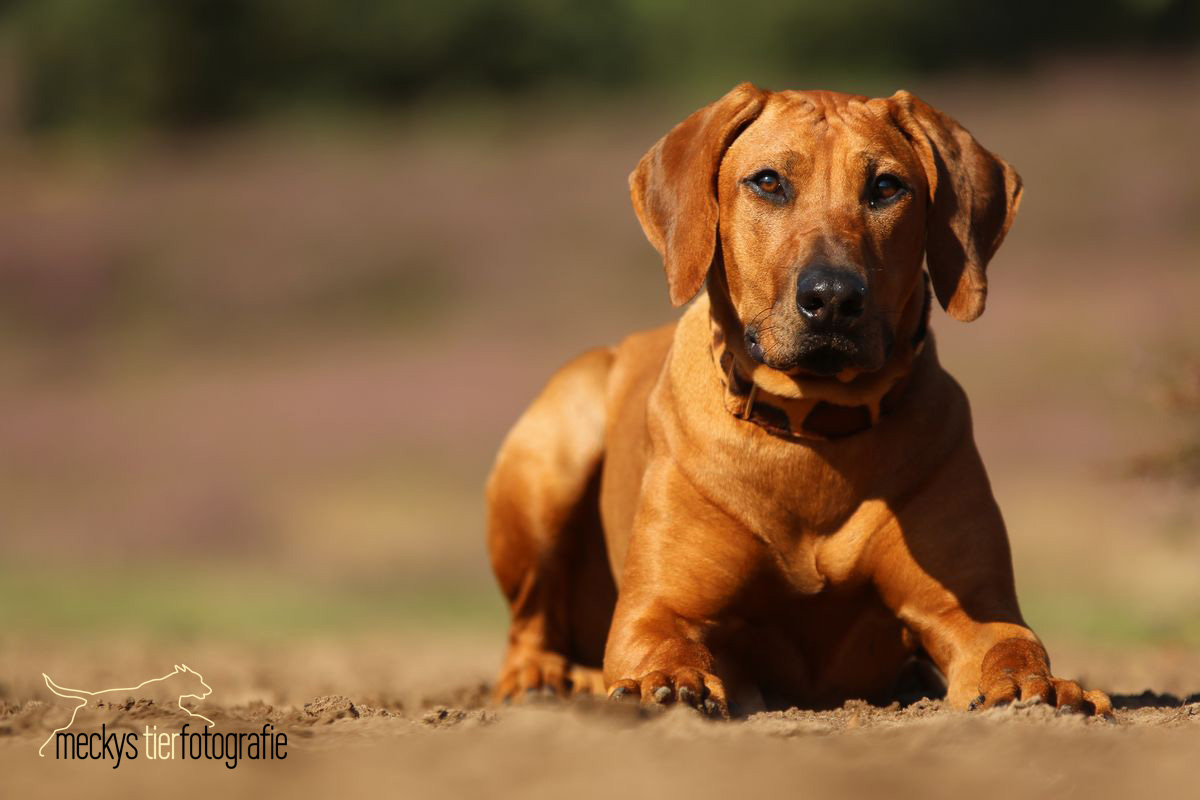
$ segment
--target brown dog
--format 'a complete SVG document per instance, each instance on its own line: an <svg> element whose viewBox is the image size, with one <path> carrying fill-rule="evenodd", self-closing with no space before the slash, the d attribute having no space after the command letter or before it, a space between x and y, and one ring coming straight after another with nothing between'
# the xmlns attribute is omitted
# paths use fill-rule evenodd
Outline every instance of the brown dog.
<svg viewBox="0 0 1200 800"><path fill-rule="evenodd" d="M792 704L826 708L853 697L885 698L912 657L929 657L946 678L948 699L956 708L989 707L1021 698L1099 714L1112 712L1107 696L1051 675L1047 653L1018 610L1006 532L973 439L967 399L939 364L927 327L931 292L954 319L973 320L984 308L987 266L1015 216L1022 189L1018 174L954 121L904 91L879 100L827 92L767 92L745 83L676 126L645 155L630 178L634 207L647 236L663 257L671 301L680 306L708 287L675 324L584 354L558 372L507 436L487 486L492 565L512 610L509 648L496 691L500 700L535 691L603 692L655 704L685 703L718 715Z"/></svg>

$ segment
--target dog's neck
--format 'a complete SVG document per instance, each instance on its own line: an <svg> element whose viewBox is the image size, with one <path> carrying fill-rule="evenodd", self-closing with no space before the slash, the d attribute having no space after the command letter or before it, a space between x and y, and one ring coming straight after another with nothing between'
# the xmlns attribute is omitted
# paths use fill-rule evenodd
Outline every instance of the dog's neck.
<svg viewBox="0 0 1200 800"><path fill-rule="evenodd" d="M901 323L901 329L911 332L898 343L884 367L877 371L854 376L848 381L831 378L814 379L790 375L754 362L731 333L742 330L725 294L715 291L710 280L710 316L712 335L711 351L724 387L724 405L730 413L777 436L800 440L828 440L854 435L875 426L882 417L898 406L906 390L912 365L923 351L927 340L932 294L927 276L922 282L922 295L912 299Z"/></svg>

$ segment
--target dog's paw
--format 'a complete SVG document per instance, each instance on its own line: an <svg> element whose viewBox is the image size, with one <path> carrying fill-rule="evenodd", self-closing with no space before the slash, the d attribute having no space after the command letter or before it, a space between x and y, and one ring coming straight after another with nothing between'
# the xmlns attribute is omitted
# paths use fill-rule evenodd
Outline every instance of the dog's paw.
<svg viewBox="0 0 1200 800"><path fill-rule="evenodd" d="M510 655L499 677L494 693L495 703L506 703L595 695L602 696L606 690L601 670L572 664L560 654L543 651L531 651L517 655Z"/></svg>
<svg viewBox="0 0 1200 800"><path fill-rule="evenodd" d="M1111 717L1113 712L1110 699L1104 692L1097 690L1083 690L1076 681L1056 678L1050 675L1028 675L992 685L978 695L968 708L972 710L986 709L1005 705L1018 701L1051 705L1064 712L1080 713L1091 716Z"/></svg>
<svg viewBox="0 0 1200 800"><path fill-rule="evenodd" d="M1064 711L1111 718L1113 712L1110 698L1103 691L1082 689L1077 682L1058 678L1050 674L1043 649L1036 643L1018 639L1010 639L998 643L985 655L982 665L979 694L969 706L969 710L987 709L1020 701L1026 703L1043 703Z"/></svg>
<svg viewBox="0 0 1200 800"><path fill-rule="evenodd" d="M729 709L725 689L720 679L711 674L690 668L683 668L670 671L655 671L647 674L638 679L625 679L616 681L609 689L609 698L616 701L640 702L645 705L659 707L681 704L695 709L707 716L725 719L729 719Z"/></svg>

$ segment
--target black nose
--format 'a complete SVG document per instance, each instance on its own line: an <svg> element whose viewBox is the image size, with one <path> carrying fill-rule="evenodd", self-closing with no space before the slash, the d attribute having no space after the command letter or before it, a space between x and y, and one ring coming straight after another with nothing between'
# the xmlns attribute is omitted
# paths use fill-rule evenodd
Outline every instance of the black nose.
<svg viewBox="0 0 1200 800"><path fill-rule="evenodd" d="M862 316L866 297L866 287L862 279L854 272L844 269L822 266L806 268L797 284L797 304L801 315L812 328L833 329L849 327Z"/></svg>

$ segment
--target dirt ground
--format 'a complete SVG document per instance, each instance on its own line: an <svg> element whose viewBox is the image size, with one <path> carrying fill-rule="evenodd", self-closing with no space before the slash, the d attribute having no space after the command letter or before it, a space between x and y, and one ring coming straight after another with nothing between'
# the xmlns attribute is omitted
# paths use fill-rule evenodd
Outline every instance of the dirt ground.
<svg viewBox="0 0 1200 800"><path fill-rule="evenodd" d="M868 792L929 797L1065 797L1196 796L1195 758L1200 737L1200 692L1200 656L1163 650L1121 655L1073 652L1060 659L1060 670L1083 670L1094 683L1116 691L1114 721L1059 715L1044 707L1015 707L971 714L952 712L933 699L882 708L855 701L831 712L791 711L763 713L730 722L711 722L690 711L651 712L613 703L540 701L523 707L494 709L487 704L488 681L498 650L481 637L399 643L376 640L298 643L284 647L194 642L175 645L119 643L120 663L87 666L95 645L28 641L25 648L6 647L2 675L37 676L43 669L60 683L96 686L133 674L152 674L174 654L202 672L213 694L188 706L214 720L216 731L259 731L266 722L288 735L286 761L243 761L231 770L218 761L123 761L69 761L35 756L41 741L69 718L70 703L39 689L32 678L0 687L0 772L9 797L122 797L153 792L202 797L215 790L233 796L273 795L340 796L379 791L394 796L580 797L653 796L727 797L767 790L856 797ZM188 717L157 702L131 700L81 710L73 730L178 730ZM1146 673L1174 692L1139 692Z"/></svg>

